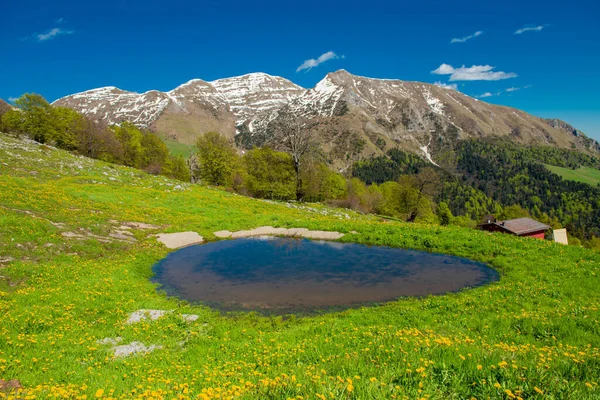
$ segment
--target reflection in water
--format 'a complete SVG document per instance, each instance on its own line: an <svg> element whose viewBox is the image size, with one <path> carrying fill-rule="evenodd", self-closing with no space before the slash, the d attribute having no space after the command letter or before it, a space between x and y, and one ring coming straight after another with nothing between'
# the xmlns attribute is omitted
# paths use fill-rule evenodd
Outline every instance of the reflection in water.
<svg viewBox="0 0 600 400"><path fill-rule="evenodd" d="M300 239L263 237L247 239L229 240L188 247L172 253L154 266L154 281L161 284L166 293L192 301L199 301L222 310L255 310L273 313L300 312L333 307L338 308L354 306L367 303L390 301L402 296L419 296L431 294L440 294L487 283L498 279L498 274L486 265L459 257L393 248Z"/></svg>

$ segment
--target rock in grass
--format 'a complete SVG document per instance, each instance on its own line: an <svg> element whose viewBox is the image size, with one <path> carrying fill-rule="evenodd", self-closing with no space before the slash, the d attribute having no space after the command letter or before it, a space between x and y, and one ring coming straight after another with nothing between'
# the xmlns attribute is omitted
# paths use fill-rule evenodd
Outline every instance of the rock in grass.
<svg viewBox="0 0 600 400"><path fill-rule="evenodd" d="M131 324L138 323L145 320L149 320L153 321L158 319L168 314L173 312L173 310L142 309L140 309L131 313L125 324ZM199 315L193 314L181 314L182 319L187 322L193 322L199 319Z"/></svg>
<svg viewBox="0 0 600 400"><path fill-rule="evenodd" d="M7 381L0 379L0 392L9 392L13 390L19 390L23 388L19 380L13 379Z"/></svg>
<svg viewBox="0 0 600 400"><path fill-rule="evenodd" d="M124 339L121 337L112 338L108 337L109 338L105 338L97 340L96 343L101 345L105 345L109 344L115 346Z"/></svg>
<svg viewBox="0 0 600 400"><path fill-rule="evenodd" d="M195 314L182 314L181 317L184 321L189 322L193 322L197 320L198 320L199 316Z"/></svg>
<svg viewBox="0 0 600 400"><path fill-rule="evenodd" d="M156 320L161 317L173 311L169 310L163 310L145 309L141 309L131 313L125 324L131 324L140 322L144 320Z"/></svg>
<svg viewBox="0 0 600 400"><path fill-rule="evenodd" d="M157 234L157 240L165 245L168 249L176 249L202 243L204 241L202 236L195 232L190 231L186 232L182 232L163 234Z"/></svg>
<svg viewBox="0 0 600 400"><path fill-rule="evenodd" d="M140 342L135 341L125 345L115 346L114 349L114 356L118 358L122 357L126 357L135 354L142 353L146 354L158 349L160 349L164 346L158 345L154 345L146 346Z"/></svg>

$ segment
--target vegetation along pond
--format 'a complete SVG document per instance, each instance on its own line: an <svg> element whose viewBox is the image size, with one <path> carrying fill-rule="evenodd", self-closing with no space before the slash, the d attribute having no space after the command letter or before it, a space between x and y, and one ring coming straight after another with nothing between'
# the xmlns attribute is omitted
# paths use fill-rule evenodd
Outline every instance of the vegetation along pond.
<svg viewBox="0 0 600 400"><path fill-rule="evenodd" d="M250 310L271 314L313 312L390 301L403 296L420 296L446 293L499 280L498 273L484 264L459 257L395 248L291 238L261 237L257 238L218 241L189 247L173 252L154 266L154 279L168 294L194 302L200 302L223 311Z"/></svg>

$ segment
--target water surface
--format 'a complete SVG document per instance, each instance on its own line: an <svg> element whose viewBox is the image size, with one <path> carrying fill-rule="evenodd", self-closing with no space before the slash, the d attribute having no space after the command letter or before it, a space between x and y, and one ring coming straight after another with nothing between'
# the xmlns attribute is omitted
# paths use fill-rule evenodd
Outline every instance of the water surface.
<svg viewBox="0 0 600 400"><path fill-rule="evenodd" d="M403 296L418 296L441 294L484 284L498 279L498 273L484 264L459 257L396 248L290 238L264 237L221 241L189 247L173 252L154 266L154 280L169 294L194 302L201 302L223 311L242 310L255 310L268 313L306 312L330 308L339 309L365 304L390 301Z"/></svg>

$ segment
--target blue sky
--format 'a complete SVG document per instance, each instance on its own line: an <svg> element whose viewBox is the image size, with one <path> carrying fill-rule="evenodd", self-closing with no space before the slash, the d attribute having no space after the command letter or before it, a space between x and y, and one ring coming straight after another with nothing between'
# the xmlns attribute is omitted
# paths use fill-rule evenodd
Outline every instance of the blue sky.
<svg viewBox="0 0 600 400"><path fill-rule="evenodd" d="M304 87L312 87L328 72L343 69L358 75L458 85L458 90L489 102L517 107L536 115L563 119L595 138L600 140L600 6L592 1L531 1L511 2L464 1L458 2L436 1L385 2L377 0L333 2L308 0L300 2L274 1L239 2L235 1L137 1L127 0L95 2L39 1L4 2L0 35L0 98L9 99L27 92L40 93L51 101L68 94L102 86L116 86L126 90L142 92L150 89L169 90L192 78L209 80L259 71L287 78ZM298 69L303 64L313 68Z"/></svg>

